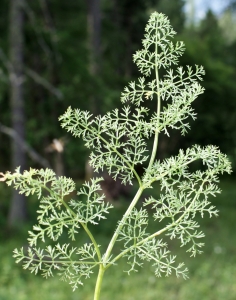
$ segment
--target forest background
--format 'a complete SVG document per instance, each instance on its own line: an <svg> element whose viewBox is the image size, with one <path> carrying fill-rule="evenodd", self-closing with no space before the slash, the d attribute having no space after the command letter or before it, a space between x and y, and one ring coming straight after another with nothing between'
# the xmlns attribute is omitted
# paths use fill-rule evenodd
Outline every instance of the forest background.
<svg viewBox="0 0 236 300"><path fill-rule="evenodd" d="M96 115L120 106L120 94L127 83L138 77L138 71L132 61L132 54L140 48L146 22L153 11L158 11L166 14L177 33L177 40L183 40L186 46L186 52L180 59L180 65L203 65L207 72L202 83L206 90L194 103L198 119L190 124L192 129L186 136L182 136L176 131L171 132L171 138L161 135L158 157L161 160L177 152L180 147L184 149L193 144L205 145L210 144L218 145L222 151L229 156L235 172L236 165L236 1L231 0L226 8L218 15L209 10L203 19L196 21L194 1L172 0L99 0L77 1L39 0L35 1L19 0L1 0L0 7L0 172L11 170L20 165L25 169L31 167L51 167L60 175L70 176L80 183L91 175L91 171L88 167L88 151L80 140L67 135L58 122L58 117L63 114L68 106L92 111ZM205 223L213 248L206 248L207 264L203 264L199 271L195 271L201 264L193 263L192 269L194 274L204 281L204 286L198 283L198 277L191 281L188 291L182 291L172 280L170 284L174 285L174 294L183 292L181 299L235 299L236 289L232 274L236 271L236 264L231 262L231 254L235 252L236 244L232 238L235 215L235 190L233 174L230 181L226 178L223 184L226 188L226 194L219 199L224 201L221 208L223 217L216 223ZM0 255L4 262L1 266L0 281L6 288L0 290L0 299L15 299L15 293L21 291L18 299L41 299L40 292L37 288L38 280L31 284L31 290L19 287L30 279L15 267L10 252L16 244L16 232L20 241L24 235L21 231L29 228L34 222L37 203L34 198L28 200L0 184ZM119 206L118 215L112 215L112 220L99 229L104 236L109 235L123 208ZM116 195L109 195L113 201L123 197L128 204L130 191L115 186ZM136 293L136 300L141 293L137 287L140 278L135 277L134 282L127 281L122 288L129 286L129 290ZM210 282L208 276L212 264L217 275ZM55 286L51 280L52 296L46 299L55 299ZM170 299L179 299L164 292L163 297ZM155 299L159 295L156 290L148 299ZM40 284L42 291L50 293L49 288ZM224 246L220 245L217 236L223 237ZM148 284L153 287L153 279L148 277ZM113 290L112 296L108 294L107 299L115 299ZM199 293L190 293L197 288L201 289ZM58 294L56 299L68 299L63 297ZM171 292L167 285L163 290ZM213 294L212 286L218 287ZM86 291L81 299L91 299L85 297ZM60 295L69 294L67 290ZM227 256L227 265L223 258ZM136 287L132 291L132 282ZM107 185L112 185L108 178ZM112 275L119 277L119 272ZM123 299L134 299L127 296ZM219 260L219 254L224 256ZM212 298L207 293L211 291ZM104 190L109 193L105 185ZM217 264L214 260L217 255Z"/></svg>
<svg viewBox="0 0 236 300"><path fill-rule="evenodd" d="M201 21L195 19L194 1L173 0L117 1L96 0L84 1L51 1L45 0L33 1L13 0L2 0L0 14L0 171L13 170L20 165L22 169L33 167L44 167L49 166L55 170L59 176L63 174L75 178L89 177L86 173L86 165L88 153L81 140L70 137L62 130L57 118L70 106L92 111L96 115L120 106L120 94L127 82L137 77L138 72L132 61L132 55L140 46L145 24L151 12L156 10L165 13L169 18L178 35L177 39L185 41L186 51L180 62L181 65L202 64L206 70L203 85L206 91L194 104L198 117L196 121L191 123L191 133L183 137L177 131L173 131L171 139L166 136L161 136L158 158L162 159L187 146L194 144L206 145L211 144L218 145L222 151L229 155L235 170L236 164L236 53L236 1L231 1L218 17L210 10ZM27 203L23 196L13 192L12 201L1 199L1 219L10 227L27 220Z"/></svg>

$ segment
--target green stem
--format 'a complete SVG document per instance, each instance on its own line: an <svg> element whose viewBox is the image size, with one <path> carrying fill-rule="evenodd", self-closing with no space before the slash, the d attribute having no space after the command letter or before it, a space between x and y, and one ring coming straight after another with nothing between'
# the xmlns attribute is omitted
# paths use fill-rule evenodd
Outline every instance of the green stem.
<svg viewBox="0 0 236 300"><path fill-rule="evenodd" d="M158 145L159 135L159 122L161 107L161 101L159 83L159 77L158 68L157 55L158 51L157 38L157 27L156 30L156 34L155 53L156 53L155 60L155 71L157 87L157 122L156 127L154 140L152 153L149 164L148 168L149 170L152 166L154 162L156 155Z"/></svg>
<svg viewBox="0 0 236 300"><path fill-rule="evenodd" d="M83 227L85 231L88 235L94 245L99 261L101 260L101 253L98 245L90 230L88 229L87 225L81 222L80 223L82 227ZM63 204L66 208L66 209L70 211L75 218L76 216L76 214L74 212L67 204L62 198L61 200Z"/></svg>
<svg viewBox="0 0 236 300"><path fill-rule="evenodd" d="M72 261L70 260L57 260L59 261L54 260L50 261L51 260L43 260L35 258L34 257L33 262L43 263L46 264L50 265L48 264L59 264L57 265L64 264L71 264ZM99 265L99 262L93 261L73 261L73 264L83 264L92 265L92 267L97 267L95 266ZM28 260L32 259L32 257L28 256L24 256L24 258Z"/></svg>
<svg viewBox="0 0 236 300"><path fill-rule="evenodd" d="M100 296L101 287L104 274L105 270L105 269L102 264L101 266L100 264L99 268L99 272L97 278L95 289L94 296L94 300L99 300Z"/></svg>
<svg viewBox="0 0 236 300"><path fill-rule="evenodd" d="M172 223L156 232L150 235L144 239L138 242L135 246L135 247L141 246L142 245L146 242L153 238L154 238L159 235L160 235L165 232L172 227L175 226L181 222L185 215L189 213L191 208L200 194L203 186L208 179L208 177L206 177L203 181L198 191L192 200L189 200L189 202L191 202L188 207L182 215L173 223ZM132 246L124 250L112 260L106 268L107 269L112 265L118 260L121 258L133 248L134 246Z"/></svg>
<svg viewBox="0 0 236 300"><path fill-rule="evenodd" d="M99 261L101 261L101 253L98 245L95 239L92 234L88 228L85 224L81 223L81 224L91 240L94 245Z"/></svg>
<svg viewBox="0 0 236 300"><path fill-rule="evenodd" d="M138 180L140 186L133 200L130 205L119 224L109 244L105 254L104 257L105 264L107 260L108 260L115 243L121 230L125 223L125 222L133 209L137 203L144 189L144 188L140 179L139 176L136 176ZM159 119L161 108L161 101L159 87L159 77L157 65L157 56L156 54L155 60L155 68L157 87L157 113L158 119ZM152 153L148 168L152 166L155 159L156 154L158 145L159 129L159 121L156 128L156 129L153 147ZM157 53L158 48L157 42L157 40L155 44L156 52ZM129 164L128 164L131 169L133 169Z"/></svg>
<svg viewBox="0 0 236 300"><path fill-rule="evenodd" d="M99 261L101 261L101 253L98 245L94 237L91 232L88 228L86 224L81 222L80 223L82 227L83 227L85 231L88 235L94 245ZM62 197L61 199L60 199L62 203L68 211L70 211L72 215L76 218L77 215L75 213L68 205L64 200ZM41 188L43 188L49 192L50 194L56 198L57 198L52 190L46 186L46 182L45 185L41 185ZM36 180L32 179L34 182L38 182Z"/></svg>
<svg viewBox="0 0 236 300"><path fill-rule="evenodd" d="M104 262L106 263L107 259L108 260L115 243L117 239L119 234L123 227L125 222L133 209L138 201L144 189L143 187L140 187L137 192L135 196L127 210L122 218L122 219L119 224L108 246L108 247L104 256Z"/></svg>

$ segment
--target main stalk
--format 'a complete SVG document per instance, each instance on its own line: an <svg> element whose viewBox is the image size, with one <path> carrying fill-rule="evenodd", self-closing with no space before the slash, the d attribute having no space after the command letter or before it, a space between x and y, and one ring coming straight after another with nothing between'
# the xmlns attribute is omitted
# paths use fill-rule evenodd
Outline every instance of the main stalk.
<svg viewBox="0 0 236 300"><path fill-rule="evenodd" d="M100 264L99 268L99 272L97 278L95 289L94 296L94 300L99 300L100 298L100 294L102 282L105 270L104 266L102 265L104 264Z"/></svg>

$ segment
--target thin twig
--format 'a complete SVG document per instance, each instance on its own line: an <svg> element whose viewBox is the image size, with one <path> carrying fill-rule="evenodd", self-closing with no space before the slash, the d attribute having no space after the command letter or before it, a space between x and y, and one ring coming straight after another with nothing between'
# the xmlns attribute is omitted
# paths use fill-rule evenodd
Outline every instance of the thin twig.
<svg viewBox="0 0 236 300"><path fill-rule="evenodd" d="M49 162L39 154L27 143L18 135L18 133L11 128L8 127L0 123L0 131L5 134L9 136L16 141L21 148L27 153L31 159L46 168L49 168L50 166Z"/></svg>
<svg viewBox="0 0 236 300"><path fill-rule="evenodd" d="M52 85L51 83L41 76L36 72L29 68L25 67L24 70L25 74L29 76L28 77L32 78L35 82L41 85L51 93L56 96L59 100L63 99L63 95L61 91ZM9 60L1 48L0 49L0 59L3 63L9 74L9 79L13 78L14 76L13 68L10 61Z"/></svg>
<svg viewBox="0 0 236 300"><path fill-rule="evenodd" d="M50 82L46 80L41 76L37 73L31 69L27 68L23 68L25 69L25 73L37 83L41 85L46 89L49 91L59 99L63 99L63 95L61 91L53 86Z"/></svg>

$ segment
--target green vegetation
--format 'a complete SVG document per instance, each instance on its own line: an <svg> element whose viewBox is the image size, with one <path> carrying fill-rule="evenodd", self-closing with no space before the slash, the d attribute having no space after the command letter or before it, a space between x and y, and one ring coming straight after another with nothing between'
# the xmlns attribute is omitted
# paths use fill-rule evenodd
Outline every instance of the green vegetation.
<svg viewBox="0 0 236 300"><path fill-rule="evenodd" d="M116 268L109 269L103 287L103 300L137 299L142 300L145 291L145 300L164 300L168 299L173 300L179 299L184 300L220 300L225 299L230 300L234 300L236 295L236 285L235 281L236 271L236 263L235 256L236 250L235 229L235 222L236 208L235 204L236 192L235 183L232 181L223 181L220 186L223 191L213 202L220 211L219 218L201 219L202 230L206 233L206 237L202 240L205 242L204 253L194 258L187 257L183 248L179 248L179 242L171 243L171 249L180 259L184 259L189 268L189 280L178 279L174 276L160 278L157 280L150 269L150 265L143 268L137 273L127 276L123 271L126 267L126 263L121 260ZM96 278L95 274L84 286L79 288L76 292L72 293L68 284L58 280L57 276L51 278L47 280L43 279L40 275L34 276L27 271L16 265L10 253L16 247L21 247L23 238L25 240L25 234L6 240L1 238L0 247L1 266L0 271L0 300L15 300L17 295L17 300L27 300L29 299L40 300L46 296L47 300L68 300L79 299L88 300L92 299L94 286ZM114 221L120 218L125 208L125 203L113 214L109 215L108 220L101 224L100 230L97 232L100 240L104 244L108 242L113 229ZM104 237L104 224L109 221L109 231ZM36 202L32 202L35 210ZM156 226L153 222L151 226Z"/></svg>
<svg viewBox="0 0 236 300"><path fill-rule="evenodd" d="M93 232L93 227L103 221L113 207L110 203L104 201L105 196L101 193L100 178L93 178L79 189L75 198L76 185L72 179L62 176L58 176L50 169L31 169L22 173L18 167L14 173L6 172L0 179L27 196L35 194L40 201L37 218L38 222L29 233L28 246L13 250L17 263L22 262L24 268L36 274L41 273L46 279L57 273L62 281L67 281L75 290L97 270L94 299L99 300L104 274L115 268L117 263L125 258L127 263L126 273L137 272L142 267L147 268L147 261L151 265L156 277L167 276L175 273L178 278L188 279L188 270L172 250L173 240L179 240L181 246L193 256L201 253L203 244L200 239L206 235L199 229L199 216L218 216L218 211L209 201L210 196L215 196L221 193L218 176L225 172L231 174L231 165L226 155L222 154L216 146L203 147L196 145L185 150L180 149L178 154L162 161L156 159L160 133L170 136L170 130L177 129L184 135L189 129L189 118L197 118L191 103L205 90L200 84L204 70L202 66L175 67L184 51L184 42L173 43L172 39L176 33L172 28L168 19L164 14L153 12L147 24L143 41L143 49L136 52L133 57L142 76L135 82L130 82L121 95L123 106L120 110L116 109L103 115L94 116L87 111L69 108L60 118L63 128L76 137L81 137L88 148L92 149L90 156L90 164L96 172L106 170L113 179L120 179L123 184L132 184L135 178L138 186L132 201L119 221L108 244L100 246L97 236ZM140 203L140 199L145 190L149 191L155 187L158 182L160 187L158 195L153 194ZM203 165L199 170L191 172L189 165L200 159ZM86 233L88 241L83 241L78 245L78 234L82 231ZM155 101L157 108L153 111L149 109L149 101ZM45 243L47 237L53 242L40 248L40 242ZM149 221L150 211L156 226L150 226ZM141 164L144 170L142 175L138 174L137 168ZM147 142L153 140L152 150L148 149ZM68 243L60 239L67 232ZM68 196L73 196L69 201ZM185 255L180 255L184 260Z"/></svg>

